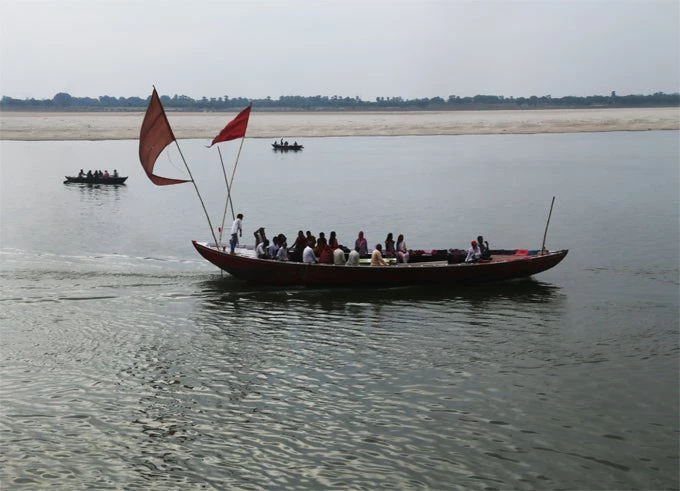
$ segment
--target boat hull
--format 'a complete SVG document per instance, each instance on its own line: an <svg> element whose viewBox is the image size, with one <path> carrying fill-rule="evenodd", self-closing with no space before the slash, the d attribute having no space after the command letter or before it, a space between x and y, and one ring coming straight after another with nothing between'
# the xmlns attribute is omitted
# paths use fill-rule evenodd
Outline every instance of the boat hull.
<svg viewBox="0 0 680 491"><path fill-rule="evenodd" d="M213 264L237 278L253 283L267 285L296 285L320 287L338 287L401 286L435 284L458 285L502 281L532 276L556 266L567 255L568 250L551 252L541 255L505 255L489 262L449 264L443 261L408 264L381 267L361 266L341 266L322 264L309 264L261 259L222 251L193 240L194 246L201 256Z"/></svg>
<svg viewBox="0 0 680 491"><path fill-rule="evenodd" d="M94 184L113 185L117 185L124 184L127 179L127 176L123 177L119 177L99 178L99 179L83 177L79 177L65 176L66 181L65 179L64 183L71 183Z"/></svg>

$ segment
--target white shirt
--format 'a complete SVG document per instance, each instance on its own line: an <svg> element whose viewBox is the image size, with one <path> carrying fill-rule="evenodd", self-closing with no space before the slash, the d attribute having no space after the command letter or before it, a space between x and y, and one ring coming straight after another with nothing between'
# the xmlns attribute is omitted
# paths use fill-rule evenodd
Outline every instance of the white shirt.
<svg viewBox="0 0 680 491"><path fill-rule="evenodd" d="M478 259L481 257L481 253L478 247L473 247L471 246L468 250L467 256L465 260L465 262L470 262L474 260Z"/></svg>
<svg viewBox="0 0 680 491"><path fill-rule="evenodd" d="M232 225L231 232L231 234L234 234L240 232L238 231L242 231L241 219L237 219L239 218L235 219Z"/></svg>
<svg viewBox="0 0 680 491"><path fill-rule="evenodd" d="M337 265L344 265L345 263L345 255L343 250L339 248L338 248L334 250L334 264Z"/></svg>
<svg viewBox="0 0 680 491"><path fill-rule="evenodd" d="M287 261L289 260L288 256L288 252L286 247L280 247L278 250L276 258L281 261Z"/></svg>
<svg viewBox="0 0 680 491"><path fill-rule="evenodd" d="M317 259L312 248L308 245L304 248L303 255L303 262L306 263L316 263Z"/></svg>
<svg viewBox="0 0 680 491"><path fill-rule="evenodd" d="M352 250L349 254L346 264L348 266L358 266L359 264L360 255L356 250Z"/></svg>

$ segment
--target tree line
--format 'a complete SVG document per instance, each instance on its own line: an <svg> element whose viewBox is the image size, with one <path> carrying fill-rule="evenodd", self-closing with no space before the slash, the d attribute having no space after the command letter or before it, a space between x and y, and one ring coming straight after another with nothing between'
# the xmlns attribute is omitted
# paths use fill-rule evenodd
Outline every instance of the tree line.
<svg viewBox="0 0 680 491"><path fill-rule="evenodd" d="M453 110L583 108L592 107L657 107L680 106L680 93L667 94L662 92L646 95L639 94L619 96L613 90L610 95L595 95L582 97L570 96L555 98L550 96L508 97L493 95L478 95L467 97L452 95L445 99L441 97L410 99L399 97L378 97L373 101L363 101L360 97L322 96L281 96L277 98L251 99L227 96L195 99L185 95L160 96L163 106L170 111L228 111L244 107L252 102L254 110L273 111L373 110ZM4 96L0 100L0 110L81 111L144 111L151 98L101 96L97 98L72 96L67 93L59 92L51 99L20 99Z"/></svg>

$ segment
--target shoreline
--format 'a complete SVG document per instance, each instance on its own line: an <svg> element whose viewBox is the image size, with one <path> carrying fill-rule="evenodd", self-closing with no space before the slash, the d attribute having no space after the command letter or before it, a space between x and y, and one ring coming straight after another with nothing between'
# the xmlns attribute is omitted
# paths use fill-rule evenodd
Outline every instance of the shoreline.
<svg viewBox="0 0 680 491"><path fill-rule="evenodd" d="M246 138L285 139L327 137L369 136L416 136L561 133L627 131L680 130L680 107L665 107L661 108L612 108L520 110L368 112L252 112ZM30 141L107 140L137 140L144 113L89 112L67 113L37 112L0 112L0 140ZM168 112L167 117L177 139L211 139L236 115L236 111L232 113L198 113Z"/></svg>

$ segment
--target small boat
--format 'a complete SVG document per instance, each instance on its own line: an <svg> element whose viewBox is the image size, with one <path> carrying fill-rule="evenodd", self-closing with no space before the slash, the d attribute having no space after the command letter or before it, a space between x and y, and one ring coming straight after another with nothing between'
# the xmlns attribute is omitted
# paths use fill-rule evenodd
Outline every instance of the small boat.
<svg viewBox="0 0 680 491"><path fill-rule="evenodd" d="M273 150L276 151L299 151L303 149L304 147L303 145L297 144L287 145L283 145L279 143L272 143Z"/></svg>
<svg viewBox="0 0 680 491"><path fill-rule="evenodd" d="M293 285L319 287L407 286L428 284L461 285L501 281L529 277L554 267L565 258L569 250L549 251L509 250L501 251L498 255L492 250L492 259L469 264L455 260L435 260L412 263L398 263L387 266L372 267L367 265L345 266L326 264L311 264L255 258L251 251L232 254L222 249L193 240L193 244L200 255L213 264L237 278L253 283L267 285Z"/></svg>
<svg viewBox="0 0 680 491"><path fill-rule="evenodd" d="M111 185L119 185L124 184L128 177L120 177L96 178L65 176L64 184L71 183L96 184Z"/></svg>

